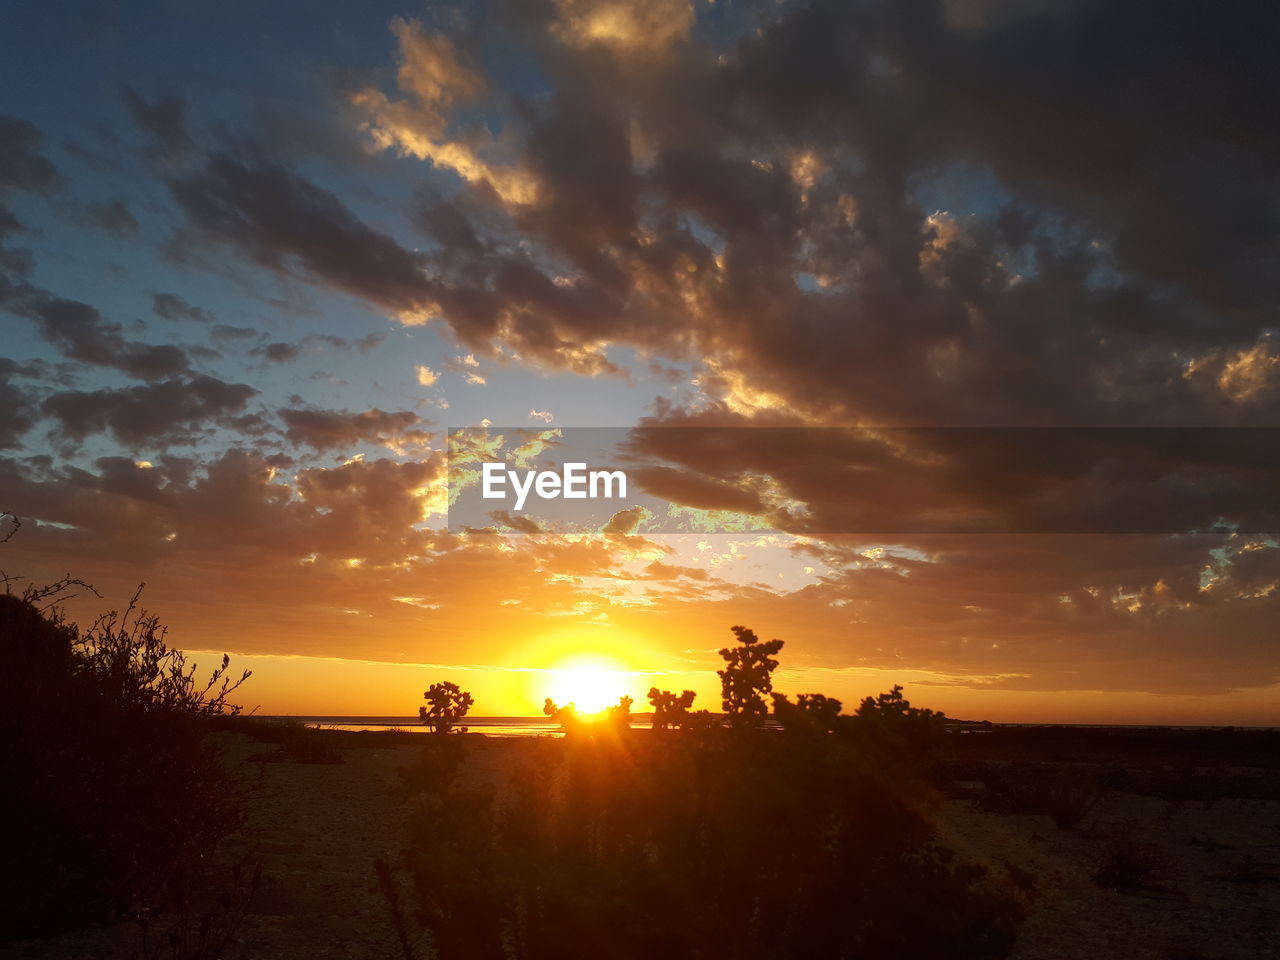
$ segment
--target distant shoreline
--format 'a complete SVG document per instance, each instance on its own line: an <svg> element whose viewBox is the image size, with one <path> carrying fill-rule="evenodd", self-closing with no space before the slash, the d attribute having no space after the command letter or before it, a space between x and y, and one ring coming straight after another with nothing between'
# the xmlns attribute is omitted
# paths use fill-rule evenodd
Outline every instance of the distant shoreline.
<svg viewBox="0 0 1280 960"><path fill-rule="evenodd" d="M1102 723L1000 722L981 720L949 720L948 725L954 728L1095 730L1150 730L1267 732L1280 731L1280 726L1239 724L1142 724ZM370 715L330 715L252 714L258 720L293 722L343 728L362 726L377 728L398 728L428 731L418 716ZM479 716L465 718L458 726L490 727L506 725L558 728L558 724L544 716ZM652 712L630 714L634 725L642 728L650 726Z"/></svg>

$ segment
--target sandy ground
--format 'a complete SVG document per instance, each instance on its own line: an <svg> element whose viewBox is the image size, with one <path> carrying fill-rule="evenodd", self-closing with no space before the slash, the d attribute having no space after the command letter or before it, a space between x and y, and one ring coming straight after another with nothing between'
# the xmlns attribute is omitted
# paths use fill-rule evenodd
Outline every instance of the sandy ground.
<svg viewBox="0 0 1280 960"><path fill-rule="evenodd" d="M1073 830L1058 830L1047 817L996 815L980 812L967 800L948 800L939 818L943 839L967 857L990 865L994 876L1009 876L1010 864L1032 876L1032 909L1013 955L1018 960L1115 957L1130 960L1264 960L1280 956L1280 805L1273 801L1172 802L1113 793ZM342 764L318 765L261 761L275 748L233 735L223 735L227 758L242 778L250 798L246 828L227 842L218 857L227 864L248 856L262 862L261 885L236 930L225 960L328 960L394 960L401 955L373 867L376 857L394 860L402 835L402 802L395 796L399 768L413 759L413 745L346 749ZM1138 839L1156 846L1169 864L1147 888L1126 892L1103 889L1092 881L1110 825L1127 820L1137 821ZM131 957L139 947L139 930L128 925L0 948L0 955L28 960ZM477 776L501 781L528 741L479 740L471 759Z"/></svg>
<svg viewBox="0 0 1280 960"><path fill-rule="evenodd" d="M1117 792L1103 799L1086 820L1071 830L1058 830L1047 816L985 815L966 800L949 800L939 818L944 840L960 852L1001 874L1010 862L1035 878L1032 907L1012 956L1016 960L1056 960L1060 958L1124 958L1128 960L1266 960L1280 955L1280 805L1273 801L1229 800L1178 803ZM1091 879L1101 861L1108 831L1127 820L1136 822L1135 841L1149 845L1155 862L1163 864L1159 875L1142 888L1122 892L1101 887Z"/></svg>

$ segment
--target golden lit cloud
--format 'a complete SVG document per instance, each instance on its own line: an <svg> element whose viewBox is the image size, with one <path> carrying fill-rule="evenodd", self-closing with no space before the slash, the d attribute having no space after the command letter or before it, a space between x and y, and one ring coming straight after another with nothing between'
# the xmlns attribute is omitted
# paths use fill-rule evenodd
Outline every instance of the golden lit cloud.
<svg viewBox="0 0 1280 960"><path fill-rule="evenodd" d="M694 20L693 4L686 0L556 0L558 22L554 32L564 42L575 45L601 44L619 53L656 53L689 36Z"/></svg>

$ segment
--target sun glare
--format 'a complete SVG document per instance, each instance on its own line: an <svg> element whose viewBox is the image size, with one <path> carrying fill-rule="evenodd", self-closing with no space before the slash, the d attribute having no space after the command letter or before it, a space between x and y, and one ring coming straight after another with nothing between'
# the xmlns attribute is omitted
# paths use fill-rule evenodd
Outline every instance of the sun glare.
<svg viewBox="0 0 1280 960"><path fill-rule="evenodd" d="M627 675L613 662L597 658L571 660L553 669L550 673L547 695L559 705L574 704L580 713L595 713L617 703L620 697L629 693Z"/></svg>

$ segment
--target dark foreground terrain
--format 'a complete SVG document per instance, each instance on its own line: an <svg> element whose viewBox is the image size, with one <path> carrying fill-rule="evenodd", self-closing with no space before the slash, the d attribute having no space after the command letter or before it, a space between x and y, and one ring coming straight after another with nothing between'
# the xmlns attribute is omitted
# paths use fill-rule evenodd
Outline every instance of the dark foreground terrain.
<svg viewBox="0 0 1280 960"><path fill-rule="evenodd" d="M1223 960L1280 956L1280 762L1276 735L1241 731L1000 729L952 735L933 770L930 815L939 839L965 862L987 867L986 881L1022 910L1010 957L1029 959L1106 957ZM426 739L409 735L315 732L281 744L228 730L212 735L245 792L245 825L219 847L210 871L215 891L157 917L146 940L138 922L5 945L0 953L21 958L122 957L211 957L211 940L223 940L226 958L386 958L431 956L430 935L413 921L413 882L403 856L409 812L400 771L419 763ZM512 773L534 760L542 765L564 742L467 737L460 777L468 788L492 784L501 795ZM373 862L381 857L392 865L392 884L402 901L403 943ZM261 863L256 882L250 864Z"/></svg>

